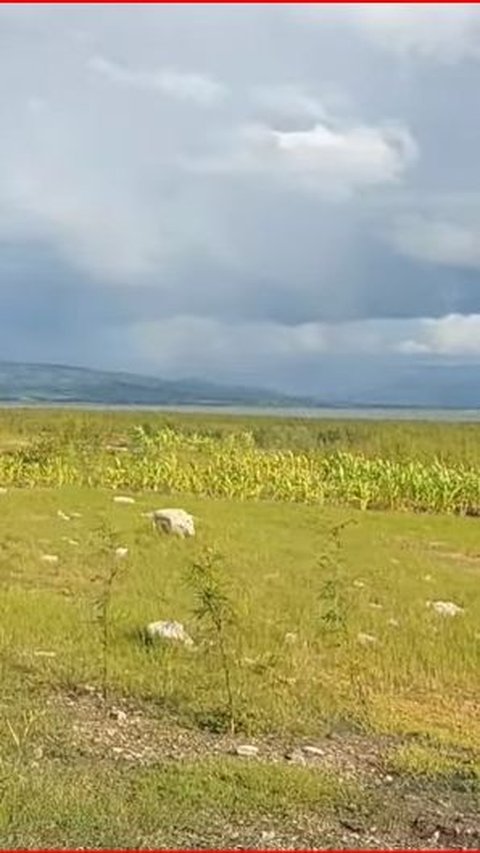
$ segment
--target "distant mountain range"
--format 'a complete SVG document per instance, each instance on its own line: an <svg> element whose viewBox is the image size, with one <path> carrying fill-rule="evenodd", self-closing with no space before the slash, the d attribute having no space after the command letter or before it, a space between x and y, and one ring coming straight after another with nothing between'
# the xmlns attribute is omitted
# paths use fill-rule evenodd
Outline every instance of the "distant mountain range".
<svg viewBox="0 0 480 853"><path fill-rule="evenodd" d="M0 362L0 401L6 403L46 403L122 405L180 406L185 405L222 406L289 407L314 405L312 401L262 389L220 385L195 379L172 381L126 373L109 372L69 366L44 364L24 364L9 362Z"/></svg>
<svg viewBox="0 0 480 853"><path fill-rule="evenodd" d="M480 366L475 364L396 363L380 364L376 360L326 361L309 385L319 389L317 393L299 396L259 388L223 385L195 379L173 381L127 373L102 371L61 365L0 362L0 402L14 404L79 404L133 406L197 406L302 409L318 407L345 408L480 409Z"/></svg>

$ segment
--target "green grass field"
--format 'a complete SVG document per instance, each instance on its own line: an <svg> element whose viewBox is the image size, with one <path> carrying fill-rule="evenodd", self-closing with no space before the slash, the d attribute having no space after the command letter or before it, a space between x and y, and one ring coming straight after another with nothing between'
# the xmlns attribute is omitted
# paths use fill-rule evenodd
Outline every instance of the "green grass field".
<svg viewBox="0 0 480 853"><path fill-rule="evenodd" d="M480 425L337 423L144 414L8 411L0 414L0 595L1 599L0 846L257 847L478 847L480 843L480 532L475 492L480 468ZM163 506L181 506L196 517L197 537L183 540L157 533L144 513ZM193 648L171 643L146 644L141 631L149 621L180 620L195 642ZM212 587L221 624L198 614L198 602ZM440 615L427 602L452 601L464 610L454 617ZM258 753L250 758L234 754L240 744L256 745ZM358 459L384 466L388 478L364 463L359 473ZM341 469L330 460L341 452L350 460ZM129 505L113 502L118 493L135 498ZM125 558L115 556L116 547L129 548ZM208 564L212 554L217 558L209 580Z"/></svg>

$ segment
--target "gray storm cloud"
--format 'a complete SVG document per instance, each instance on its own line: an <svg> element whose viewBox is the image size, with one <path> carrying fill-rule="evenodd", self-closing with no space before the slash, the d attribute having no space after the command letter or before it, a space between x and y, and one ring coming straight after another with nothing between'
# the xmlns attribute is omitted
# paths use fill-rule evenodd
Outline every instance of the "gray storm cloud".
<svg viewBox="0 0 480 853"><path fill-rule="evenodd" d="M388 354L395 358L480 356L476 340L480 310L479 265L480 181L476 168L480 126L474 106L480 80L479 13L474 7L448 5L436 8L436 26L431 25L430 6L370 6L80 7L2 7L0 182L0 328L5 358L18 356L21 335L30 358L68 360L114 367L140 367L168 375L217 374L220 359L222 379L246 373L274 382L326 357ZM25 320L26 300L36 306L34 327ZM89 325L89 342L82 343L78 318ZM56 325L52 330L50 305L55 300Z"/></svg>

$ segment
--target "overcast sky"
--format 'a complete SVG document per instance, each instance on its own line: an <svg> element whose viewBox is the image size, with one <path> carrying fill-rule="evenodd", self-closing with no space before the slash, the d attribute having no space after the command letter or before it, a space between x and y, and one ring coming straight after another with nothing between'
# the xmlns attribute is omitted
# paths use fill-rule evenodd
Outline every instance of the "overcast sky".
<svg viewBox="0 0 480 853"><path fill-rule="evenodd" d="M378 360L378 369L393 360L416 365L424 360L480 361L480 5L230 6L0 6L0 358L56 362L144 372L167 377L194 376L298 390L315 390L315 376L326 359Z"/></svg>

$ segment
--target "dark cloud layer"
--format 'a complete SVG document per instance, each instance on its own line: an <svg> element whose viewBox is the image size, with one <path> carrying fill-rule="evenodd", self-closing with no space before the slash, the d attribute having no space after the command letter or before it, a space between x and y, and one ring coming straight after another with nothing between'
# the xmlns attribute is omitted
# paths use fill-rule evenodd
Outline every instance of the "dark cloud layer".
<svg viewBox="0 0 480 853"><path fill-rule="evenodd" d="M363 361L393 358L413 365L419 356L470 358L480 355L480 181L477 168L480 127L476 109L480 79L479 10L454 5L436 8L436 28L431 27L425 7L300 7L296 6L114 7L1 7L0 30L0 337L2 358L67 361L180 376L198 372L226 380L247 377L279 386L309 386L328 359Z"/></svg>

